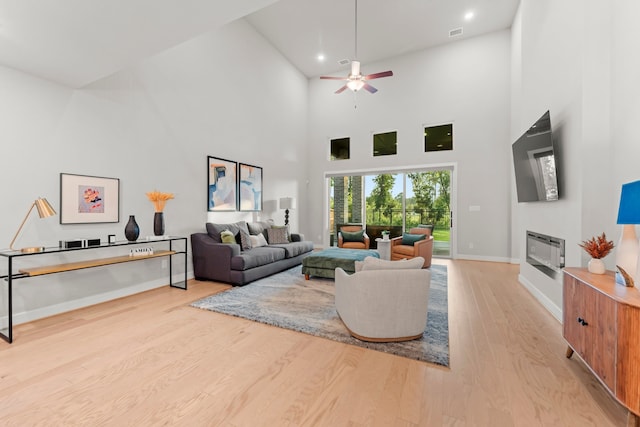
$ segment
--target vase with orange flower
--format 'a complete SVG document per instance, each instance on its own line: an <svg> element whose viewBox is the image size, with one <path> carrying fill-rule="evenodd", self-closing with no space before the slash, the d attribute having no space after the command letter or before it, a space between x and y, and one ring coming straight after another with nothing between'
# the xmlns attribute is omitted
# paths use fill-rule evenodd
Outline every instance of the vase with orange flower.
<svg viewBox="0 0 640 427"><path fill-rule="evenodd" d="M606 268L602 259L607 256L614 247L613 241L608 241L604 232L603 231L602 235L593 237L591 239L581 242L583 243L578 245L583 248L591 257L591 259L588 263L588 271L595 274L605 274Z"/></svg>
<svg viewBox="0 0 640 427"><path fill-rule="evenodd" d="M154 235L159 236L164 235L165 227L163 211L167 200L173 199L174 197L173 193L167 193L159 192L154 190L154 191L146 193L147 197L154 205L155 212L154 215Z"/></svg>

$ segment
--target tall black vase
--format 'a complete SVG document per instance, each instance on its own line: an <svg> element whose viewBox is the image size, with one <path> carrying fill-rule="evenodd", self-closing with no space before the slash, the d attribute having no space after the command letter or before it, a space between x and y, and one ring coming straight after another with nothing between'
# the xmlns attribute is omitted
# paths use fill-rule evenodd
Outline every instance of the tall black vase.
<svg viewBox="0 0 640 427"><path fill-rule="evenodd" d="M163 212L155 212L154 217L154 235L159 236L163 236L164 234L165 229Z"/></svg>
<svg viewBox="0 0 640 427"><path fill-rule="evenodd" d="M140 231L134 215L130 215L128 223L126 224L124 234L128 241L136 241L138 238Z"/></svg>

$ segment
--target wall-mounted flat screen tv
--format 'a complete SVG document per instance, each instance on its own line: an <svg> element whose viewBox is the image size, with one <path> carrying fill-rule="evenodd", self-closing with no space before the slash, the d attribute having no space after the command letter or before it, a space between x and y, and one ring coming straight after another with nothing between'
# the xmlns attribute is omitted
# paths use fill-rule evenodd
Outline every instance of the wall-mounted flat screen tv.
<svg viewBox="0 0 640 427"><path fill-rule="evenodd" d="M513 156L518 202L549 201L558 200L559 196L556 163L549 111L547 111L519 138L512 145Z"/></svg>

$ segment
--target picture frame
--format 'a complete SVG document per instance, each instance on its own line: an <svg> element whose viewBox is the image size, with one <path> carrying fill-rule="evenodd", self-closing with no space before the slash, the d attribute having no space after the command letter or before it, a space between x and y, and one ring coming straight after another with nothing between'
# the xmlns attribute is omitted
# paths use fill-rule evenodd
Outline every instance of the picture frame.
<svg viewBox="0 0 640 427"><path fill-rule="evenodd" d="M237 195L238 183L237 162L211 156L207 156L207 166L208 170L207 177L207 209L209 212L220 211L237 211Z"/></svg>
<svg viewBox="0 0 640 427"><path fill-rule="evenodd" d="M120 219L119 200L120 182L118 178L99 177L95 176L61 173L60 178L60 224L118 223Z"/></svg>
<svg viewBox="0 0 640 427"><path fill-rule="evenodd" d="M239 201L239 211L252 212L262 211L263 207L263 196L262 192L263 176L263 171L262 167L241 163L239 164L239 181L238 185Z"/></svg>

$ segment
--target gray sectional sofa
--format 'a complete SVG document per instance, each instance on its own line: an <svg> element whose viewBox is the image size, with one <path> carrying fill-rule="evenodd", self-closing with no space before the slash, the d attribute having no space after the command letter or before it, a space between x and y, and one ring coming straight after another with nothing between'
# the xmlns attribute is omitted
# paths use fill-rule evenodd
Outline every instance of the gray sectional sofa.
<svg viewBox="0 0 640 427"><path fill-rule="evenodd" d="M275 238L277 227L270 222L262 222L248 223L242 221L230 224L224 224L206 223L207 233L195 233L191 235L191 240L194 274L195 278L199 280L210 280L228 283L235 285L243 285L261 278L283 271L301 263L303 258L310 254L313 250L313 242L304 240L304 235L285 232L287 236L286 241ZM226 230L231 231L235 237L236 243L222 243L221 233ZM254 247L247 243L247 236L253 236L252 240L266 241L267 245ZM260 233L265 240L258 239ZM273 242L268 243L270 234Z"/></svg>

